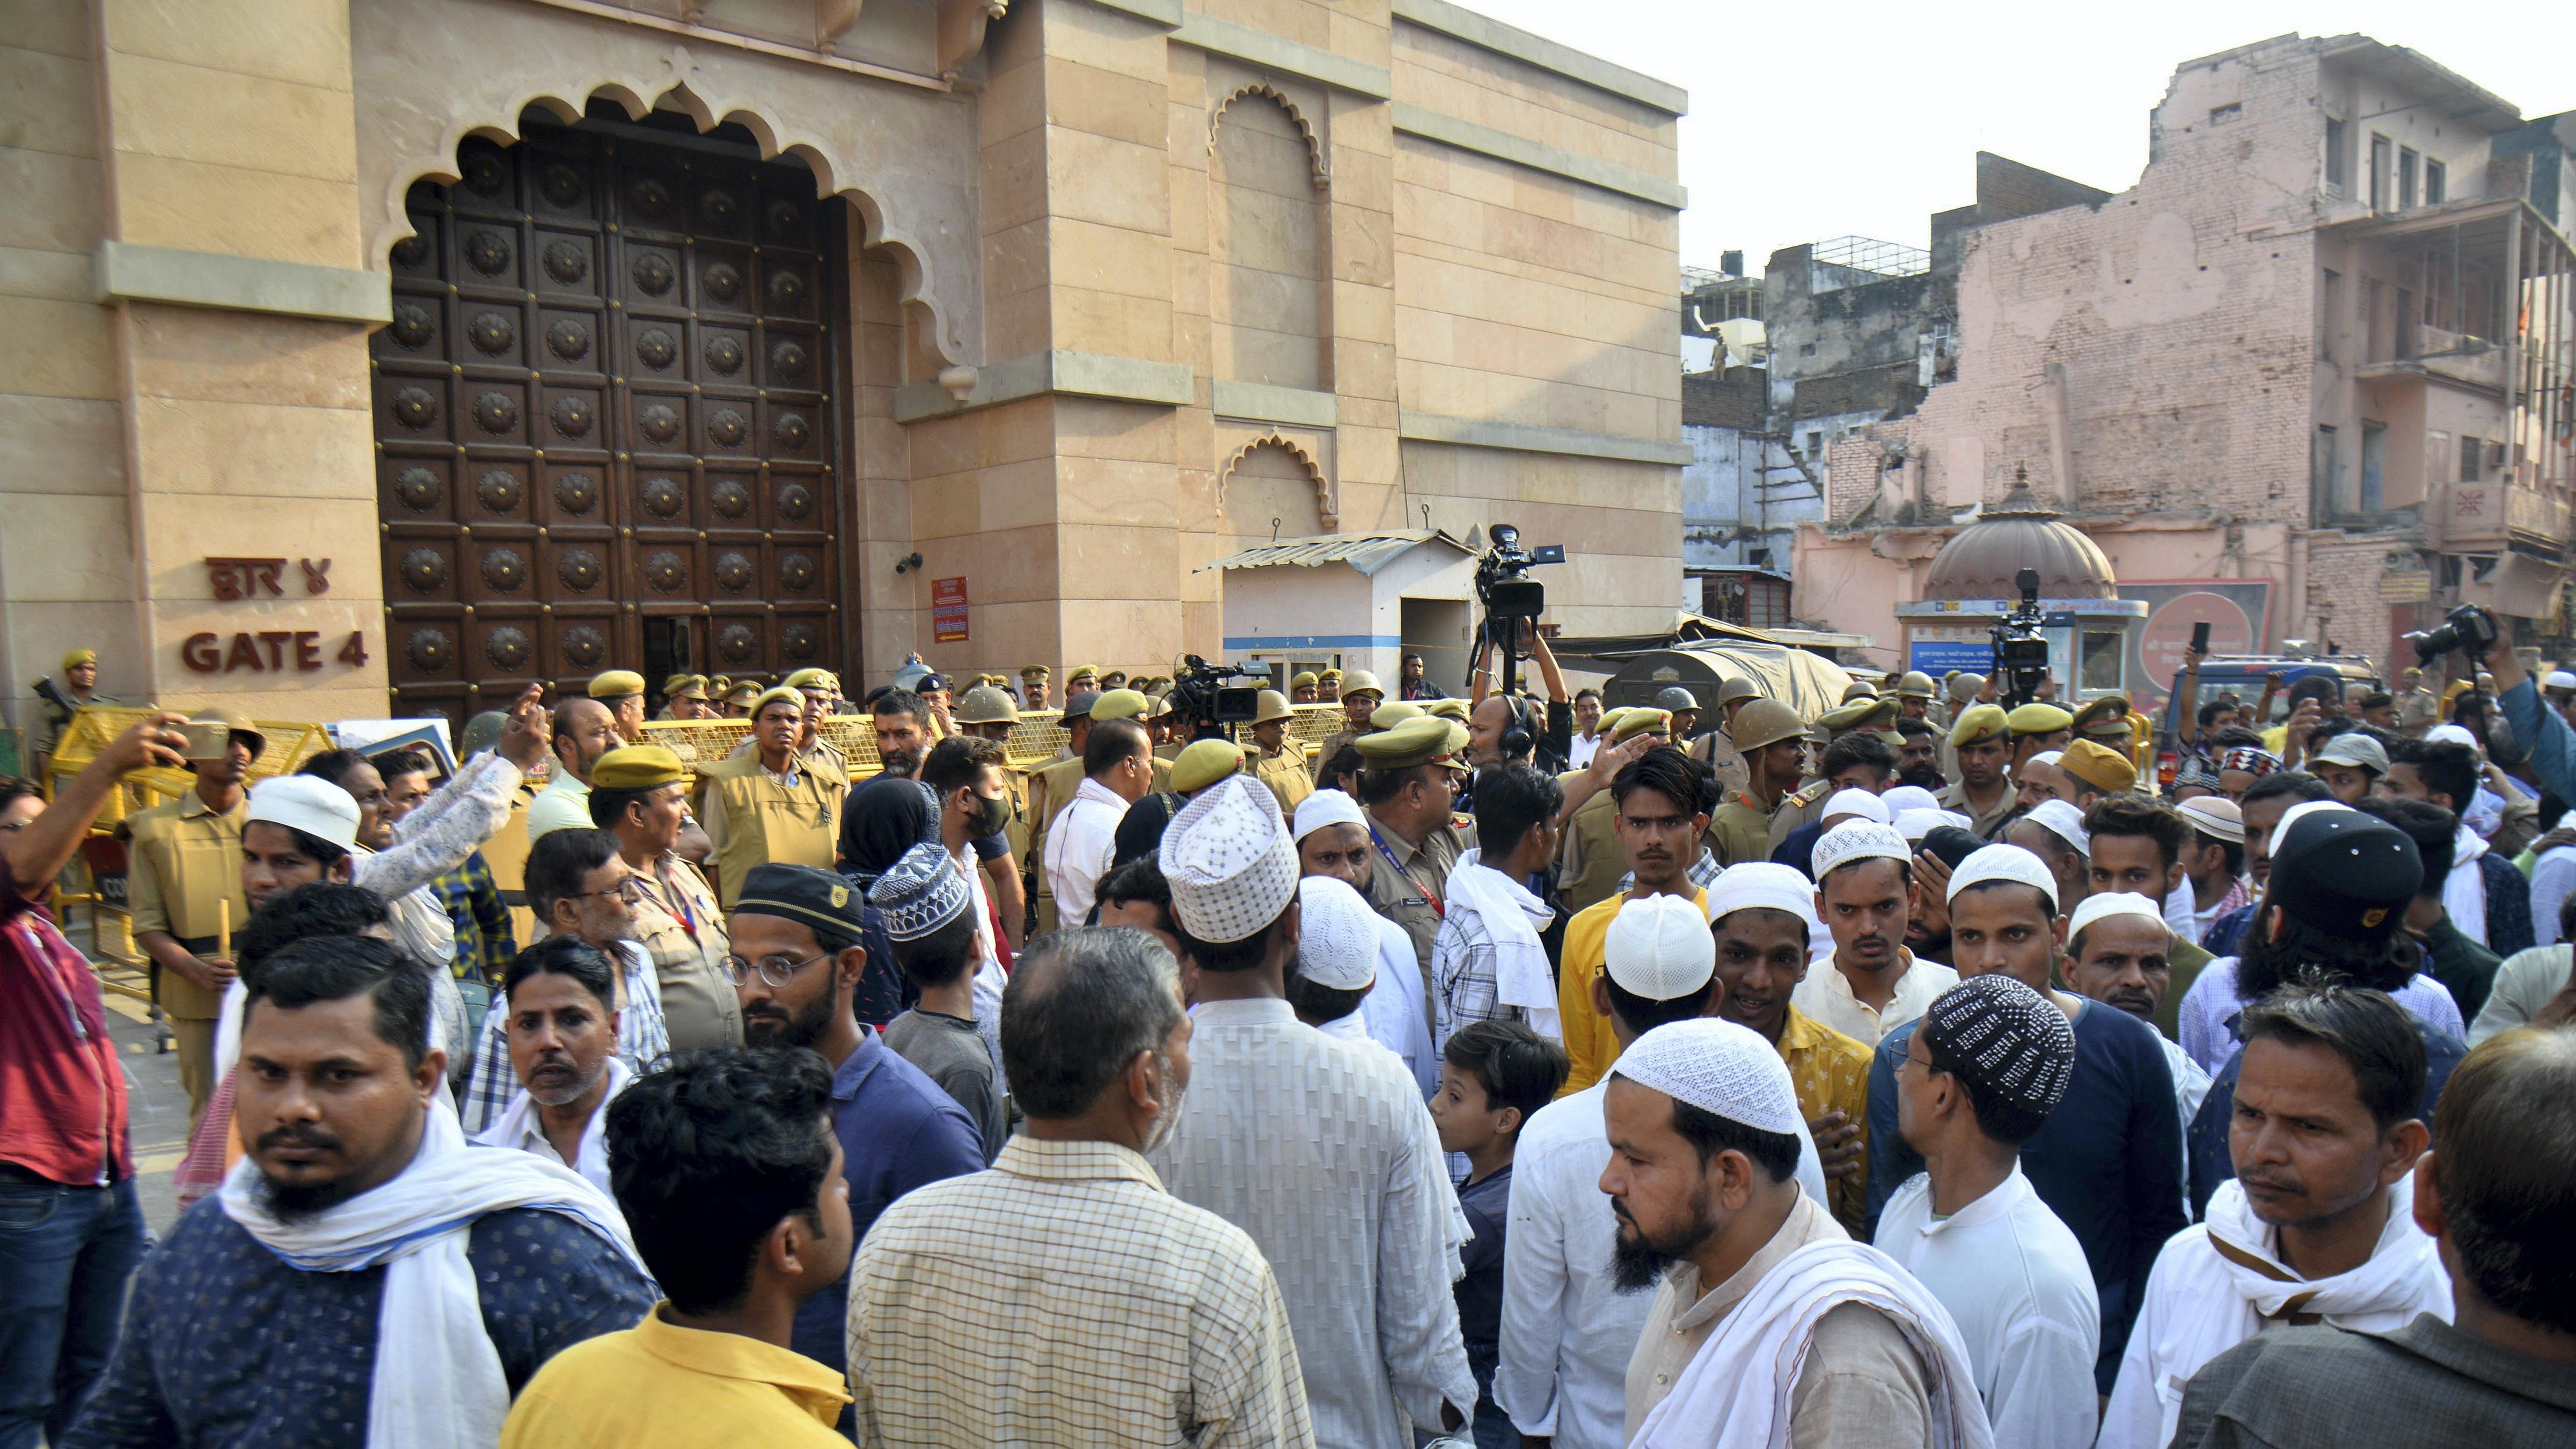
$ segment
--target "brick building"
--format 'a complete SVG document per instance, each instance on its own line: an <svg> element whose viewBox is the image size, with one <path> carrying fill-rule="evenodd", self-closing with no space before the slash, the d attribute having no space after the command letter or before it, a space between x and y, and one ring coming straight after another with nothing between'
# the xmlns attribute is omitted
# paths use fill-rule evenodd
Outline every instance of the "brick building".
<svg viewBox="0 0 2576 1449"><path fill-rule="evenodd" d="M1915 409L1828 444L1825 519L1800 529L1795 565L1801 614L1894 643L1897 604L1921 598L1925 565L1957 526L2006 493L2017 471L2107 553L2128 595L2155 609L2125 671L2129 686L2159 688L2193 619L2212 618L2220 645L2247 649L2295 638L2389 660L2396 635L2487 589L2498 570L2566 567L2576 329L2570 327L2573 116L2535 120L2418 53L2360 37L2286 36L2185 63L2151 118L2150 164L2126 192L2074 196L1998 172L1999 215L1936 218L1933 275L1954 277L1958 362Z"/></svg>

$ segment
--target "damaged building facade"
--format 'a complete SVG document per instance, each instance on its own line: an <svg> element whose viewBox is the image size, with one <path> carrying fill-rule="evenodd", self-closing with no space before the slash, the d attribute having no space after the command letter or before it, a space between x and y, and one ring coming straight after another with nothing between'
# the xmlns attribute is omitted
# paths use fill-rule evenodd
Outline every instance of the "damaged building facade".
<svg viewBox="0 0 2576 1449"><path fill-rule="evenodd" d="M2151 605L2145 629L2131 632L2120 683L2160 693L2194 621L2210 619L2219 649L2305 647L2393 659L2397 638L2456 603L2563 577L2568 551L2576 344L2571 338L2572 115L2537 120L2420 54L2365 38L2292 35L2185 63L2152 118L2150 162L2133 188L1937 232L1932 272L1955 297L1956 374L1928 388L1919 407L1826 442L1823 519L1799 528L1794 563L1800 612L1932 658L1943 631L1903 620L1943 542L2026 475L2034 492L2103 548L2127 596Z"/></svg>

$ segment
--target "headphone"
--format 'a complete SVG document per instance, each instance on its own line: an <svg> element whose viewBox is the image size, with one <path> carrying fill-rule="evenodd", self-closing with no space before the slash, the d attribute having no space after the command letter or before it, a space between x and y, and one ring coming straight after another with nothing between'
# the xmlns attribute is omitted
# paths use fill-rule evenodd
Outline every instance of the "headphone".
<svg viewBox="0 0 2576 1449"><path fill-rule="evenodd" d="M1536 740L1534 730L1528 717L1528 706L1519 696L1505 693L1504 698L1511 713L1510 719L1498 742L1500 751L1506 760L1516 759L1534 754Z"/></svg>

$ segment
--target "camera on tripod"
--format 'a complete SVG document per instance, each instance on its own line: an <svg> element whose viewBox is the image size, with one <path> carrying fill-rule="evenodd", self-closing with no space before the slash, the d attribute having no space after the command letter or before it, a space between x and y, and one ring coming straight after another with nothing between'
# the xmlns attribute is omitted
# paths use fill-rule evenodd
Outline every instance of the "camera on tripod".
<svg viewBox="0 0 2576 1449"><path fill-rule="evenodd" d="M1495 523L1488 530L1493 544L1479 560L1474 580L1479 598L1492 618L1535 619L1545 611L1544 584L1527 576L1532 565L1564 563L1566 554L1562 545L1545 545L1523 550L1516 527L1511 524Z"/></svg>
<svg viewBox="0 0 2576 1449"><path fill-rule="evenodd" d="M1223 680L1238 678L1268 678L1267 674L1231 664L1210 664L1198 655L1185 655L1183 665L1176 673L1171 692L1176 712L1191 722L1193 739L1223 736L1229 726L1252 722L1258 714L1258 688L1225 686Z"/></svg>
<svg viewBox="0 0 2576 1449"><path fill-rule="evenodd" d="M2032 568L2022 568L2015 578L2020 597L2018 604L1992 628L1992 646L1995 668L2005 684L2004 702L2007 709L2035 700L2039 688L2048 680L2050 668L2049 646L2042 629L2045 617L2039 603L2040 575Z"/></svg>
<svg viewBox="0 0 2576 1449"><path fill-rule="evenodd" d="M2420 664L2428 664L2443 653L2465 649L2473 659L2483 660L2489 649L2499 641L2499 633L2491 617L2474 605L2462 604L2449 611L2442 625L2432 630L2407 632L2401 638L2416 651Z"/></svg>

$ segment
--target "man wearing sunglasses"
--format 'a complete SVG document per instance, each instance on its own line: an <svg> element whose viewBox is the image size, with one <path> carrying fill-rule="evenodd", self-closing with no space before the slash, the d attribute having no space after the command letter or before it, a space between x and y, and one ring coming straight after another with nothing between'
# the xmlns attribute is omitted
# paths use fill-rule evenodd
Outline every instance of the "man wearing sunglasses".
<svg viewBox="0 0 2576 1449"><path fill-rule="evenodd" d="M833 872L805 865L763 864L749 869L727 925L733 950L723 963L740 1000L746 1045L755 1048L803 1048L818 1053L832 1070L832 1127L842 1146L854 1239L862 1240L879 1214L896 1199L927 1183L981 1171L986 1166L979 1127L933 1079L885 1045L875 1030L858 1022L852 1008L853 991L867 969L867 954L861 943L864 892ZM805 1300L797 1311L791 1344L798 1352L840 1371L845 1367L846 1280Z"/></svg>

